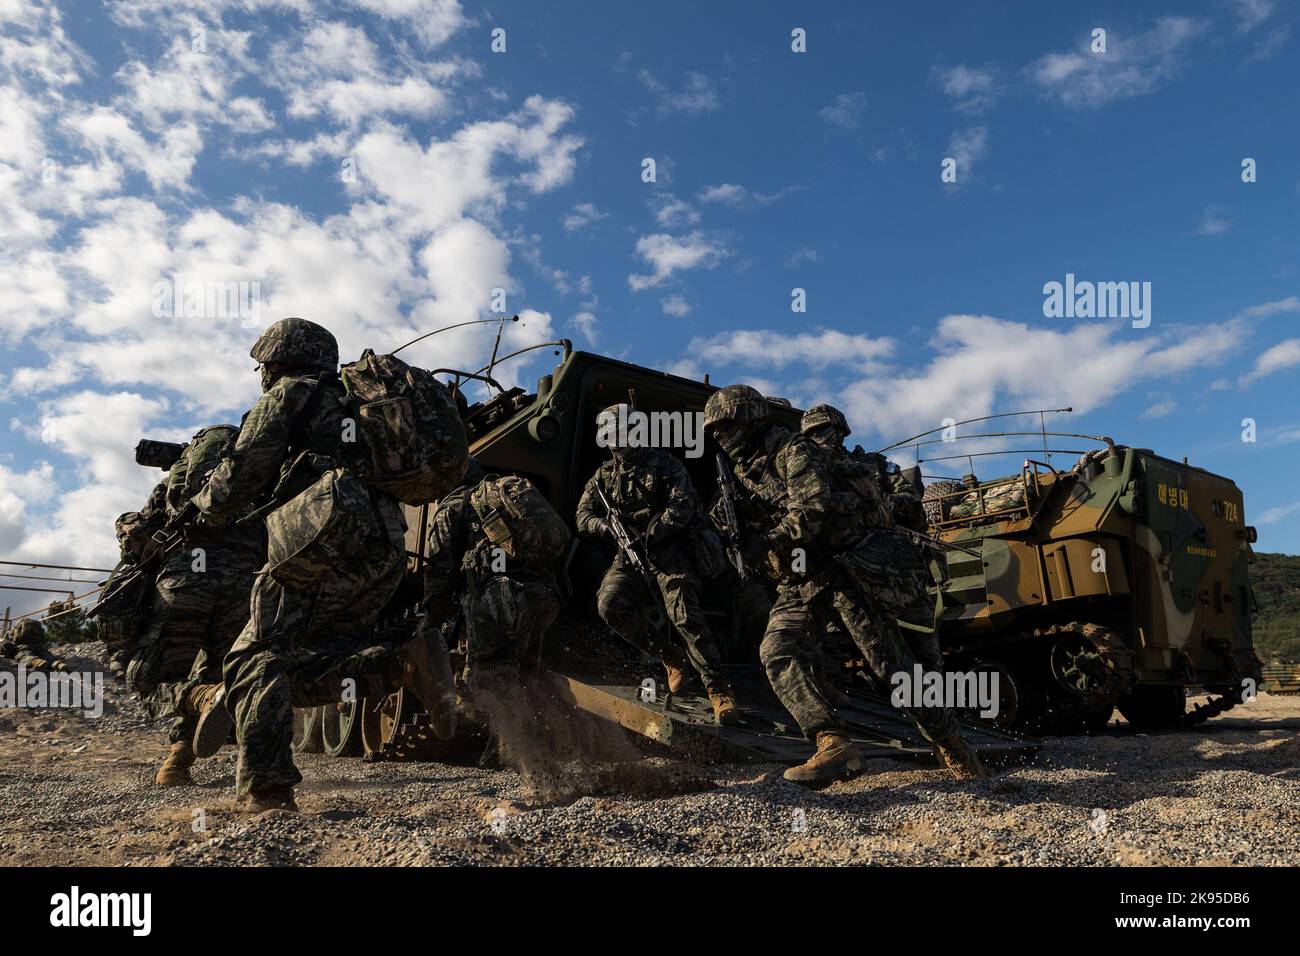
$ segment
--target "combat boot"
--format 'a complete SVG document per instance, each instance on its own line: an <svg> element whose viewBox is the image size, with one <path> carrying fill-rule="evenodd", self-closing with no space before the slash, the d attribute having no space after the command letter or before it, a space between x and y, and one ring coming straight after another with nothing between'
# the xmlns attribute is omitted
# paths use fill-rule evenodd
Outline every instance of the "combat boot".
<svg viewBox="0 0 1300 956"><path fill-rule="evenodd" d="M155 778L156 785L162 787L189 785L193 783L189 769L197 759L189 741L181 741L172 744L168 754L158 771Z"/></svg>
<svg viewBox="0 0 1300 956"><path fill-rule="evenodd" d="M206 758L215 755L229 739L234 725L233 716L225 705L225 688L223 684L200 685L186 695L186 705L199 715L193 742L193 750L197 757Z"/></svg>
<svg viewBox="0 0 1300 956"><path fill-rule="evenodd" d="M816 736L816 753L804 764L787 769L783 775L786 780L807 785L825 783L854 773L862 769L862 754L855 744L840 730L818 732Z"/></svg>
<svg viewBox="0 0 1300 956"><path fill-rule="evenodd" d="M950 770L956 779L961 780L983 779L989 776L976 752L959 733L943 741L935 743L935 749L943 766Z"/></svg>
<svg viewBox="0 0 1300 956"><path fill-rule="evenodd" d="M732 689L725 683L707 686L706 691L713 708L716 722L723 725L734 725L740 722L741 718Z"/></svg>
<svg viewBox="0 0 1300 956"><path fill-rule="evenodd" d="M236 801L235 808L236 812L258 813L277 809L297 813L298 809L291 785L252 790Z"/></svg>
<svg viewBox="0 0 1300 956"><path fill-rule="evenodd" d="M670 693L676 695L689 683L693 676L693 671L689 663L681 653L673 647L663 653L662 662L667 674L667 685Z"/></svg>
<svg viewBox="0 0 1300 956"><path fill-rule="evenodd" d="M400 668L396 683L414 694L428 714L432 731L440 740L449 740L455 735L457 723L457 696L446 644L441 633L434 628L430 635L419 634L400 648L397 656Z"/></svg>

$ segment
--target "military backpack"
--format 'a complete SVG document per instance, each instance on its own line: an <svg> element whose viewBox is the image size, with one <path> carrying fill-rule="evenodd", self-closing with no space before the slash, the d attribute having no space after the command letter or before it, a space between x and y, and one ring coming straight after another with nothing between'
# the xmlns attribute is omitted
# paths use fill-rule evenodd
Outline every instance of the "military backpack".
<svg viewBox="0 0 1300 956"><path fill-rule="evenodd" d="M538 568L548 568L562 560L573 537L561 517L530 481L521 476L486 477L470 494L469 502L489 542L502 550L509 559Z"/></svg>
<svg viewBox="0 0 1300 956"><path fill-rule="evenodd" d="M358 477L407 504L417 505L440 500L460 483L468 464L468 441L459 411L449 389L428 371L410 366L392 355L377 355L367 348L360 359L339 369L342 383L356 409L361 451L356 467Z"/></svg>

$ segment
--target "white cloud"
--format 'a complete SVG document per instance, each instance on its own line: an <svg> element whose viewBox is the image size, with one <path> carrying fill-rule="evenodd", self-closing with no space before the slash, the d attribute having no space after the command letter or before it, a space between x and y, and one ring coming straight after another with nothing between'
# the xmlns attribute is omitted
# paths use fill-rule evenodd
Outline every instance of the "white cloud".
<svg viewBox="0 0 1300 956"><path fill-rule="evenodd" d="M1118 100L1152 93L1185 69L1192 44L1206 29L1205 22L1185 17L1163 17L1144 33L1128 34L1116 29L1107 30L1107 49L1105 53L1092 53L1090 36L1082 38L1078 52L1048 54L1030 67L1030 76L1044 94L1073 109L1096 109Z"/></svg>
<svg viewBox="0 0 1300 956"><path fill-rule="evenodd" d="M1166 417L1177 409L1177 402L1171 399L1164 399L1148 406L1141 414L1141 418L1152 419L1156 419Z"/></svg>
<svg viewBox="0 0 1300 956"><path fill-rule="evenodd" d="M287 40L273 44L271 81L285 92L289 116L296 118L313 118L323 113L348 127L356 127L367 118L385 115L427 118L445 115L449 108L448 94L441 87L463 74L474 75L478 69L467 63L418 63L408 58L384 61L363 27L332 21L315 24L297 43Z"/></svg>
<svg viewBox="0 0 1300 956"><path fill-rule="evenodd" d="M811 263L817 261L819 257L817 250L811 247L803 247L793 252L786 258L785 263L787 267L794 268L805 262Z"/></svg>
<svg viewBox="0 0 1300 956"><path fill-rule="evenodd" d="M26 410L11 426L37 436L44 429L52 429L53 445L71 461L77 484L72 490L60 492L53 513L43 517L31 514L26 506L46 500L48 491L31 489L32 472L17 477L8 471L0 474L0 511L23 516L22 534L15 536L6 528L4 544L17 559L109 567L117 550L112 521L120 512L138 508L161 475L136 466L128 450L160 419L168 404L126 392L109 393L82 391ZM54 465L44 461L35 467L36 474L48 479L65 479Z"/></svg>
<svg viewBox="0 0 1300 956"><path fill-rule="evenodd" d="M353 0L359 7L378 14L385 18L398 21L404 27L414 31L425 47L431 47L441 44L466 25L467 21L457 0Z"/></svg>
<svg viewBox="0 0 1300 956"><path fill-rule="evenodd" d="M1266 317L1277 314L1300 312L1300 297L1293 295L1284 299L1248 307L1239 313L1238 318L1253 318Z"/></svg>
<svg viewBox="0 0 1300 956"><path fill-rule="evenodd" d="M680 89L672 90L649 70L641 69L637 75L643 86L656 96L658 113L663 114L679 112L689 115L698 115L717 110L720 106L720 98L713 82L707 75L694 71L686 73Z"/></svg>
<svg viewBox="0 0 1300 956"><path fill-rule="evenodd" d="M593 313L584 311L575 315L571 321L583 336L588 345L594 346L599 342L598 319Z"/></svg>
<svg viewBox="0 0 1300 956"><path fill-rule="evenodd" d="M564 229L569 232L579 231L600 220L607 218L607 214L598 209L594 204L588 202L575 205L569 215L564 218L563 223Z"/></svg>
<svg viewBox="0 0 1300 956"><path fill-rule="evenodd" d="M1202 219L1196 231L1198 235L1209 237L1226 233L1231 227L1231 223L1220 215L1217 207L1209 206L1204 211Z"/></svg>
<svg viewBox="0 0 1300 956"><path fill-rule="evenodd" d="M232 97L233 87L253 66L248 57L249 33L229 30L207 30L205 38L206 52L193 51L189 36L176 38L157 65L150 65L138 60L130 61L119 70L117 79L126 89L116 103L122 111L137 116L146 128L156 131L179 119L209 122L249 133L270 128L273 124L261 101L246 96Z"/></svg>
<svg viewBox="0 0 1300 956"><path fill-rule="evenodd" d="M714 268L731 253L719 239L709 237L698 230L681 237L661 233L643 237L636 244L636 253L654 269L651 275L628 275L629 287L634 291L660 286L673 277L677 272L699 268L710 269Z"/></svg>
<svg viewBox="0 0 1300 956"><path fill-rule="evenodd" d="M1120 399L1137 383L1149 383L1220 363L1240 348L1244 327L1241 319L1212 326L1175 328L1137 338L1126 337L1117 323L1077 324L1064 330L976 315L948 315L928 337L935 355L922 365L903 367L895 340L826 329L813 333L746 330L691 341L681 367L716 373L716 366L745 368L744 382L753 380L751 373L805 366L797 381L818 383L808 398L836 403L861 430L891 440L937 425L946 418L969 419L1014 407L1073 406L1079 414Z"/></svg>
<svg viewBox="0 0 1300 956"><path fill-rule="evenodd" d="M862 115L868 107L866 94L858 92L839 93L830 103L819 111L819 115L824 121L844 129L855 130L860 128Z"/></svg>
<svg viewBox="0 0 1300 956"><path fill-rule="evenodd" d="M1300 513L1300 500L1288 504L1269 508L1261 512L1255 519L1254 523L1261 526L1275 524L1295 514Z"/></svg>
<svg viewBox="0 0 1300 956"><path fill-rule="evenodd" d="M982 113L993 106L1001 91L994 67L972 67L959 64L951 67L933 67L930 77L953 102L954 108L968 113Z"/></svg>
<svg viewBox="0 0 1300 956"><path fill-rule="evenodd" d="M749 367L783 368L791 364L805 363L817 368L835 365L849 365L866 372L882 369L881 362L893 353L895 345L892 339L849 334L834 330L824 329L817 332L788 335L770 330L740 330L692 340L686 351L699 361L722 366L737 364Z"/></svg>
<svg viewBox="0 0 1300 956"><path fill-rule="evenodd" d="M740 209L764 206L793 191L794 187L788 187L771 194L754 192L739 184L723 183L705 188L697 192L697 198L704 203L718 203Z"/></svg>
<svg viewBox="0 0 1300 956"><path fill-rule="evenodd" d="M51 4L25 3L21 0L6 0L0 7L0 21L5 27L0 33L0 69L9 74L28 77L52 87L66 87L79 81L82 77L80 66L87 58L83 51L69 39L63 29L61 12Z"/></svg>
<svg viewBox="0 0 1300 956"><path fill-rule="evenodd" d="M956 181L947 185L954 189L971 181L974 177L974 168L989 152L987 127L972 127L954 131L950 139L945 156L956 160Z"/></svg>
<svg viewBox="0 0 1300 956"><path fill-rule="evenodd" d="M671 315L677 317L683 317L689 314L692 310L692 306L681 295L673 295L664 299L661 304L665 314Z"/></svg>
<svg viewBox="0 0 1300 956"><path fill-rule="evenodd" d="M447 140L433 140L423 149L399 127L382 126L362 137L355 148L359 175L378 195L401 211L405 226L421 231L433 230L467 213L493 216L503 208L512 181L534 192L545 192L569 181L583 139L562 131L573 115L572 108L563 103L531 96L521 110L502 120L477 122L464 127ZM524 167L514 176L496 174L494 167L499 158L511 159Z"/></svg>
<svg viewBox="0 0 1300 956"><path fill-rule="evenodd" d="M664 228L677 228L697 224L700 220L700 214L693 206L671 194L657 194L652 203L656 205L655 216L657 223Z"/></svg>
<svg viewBox="0 0 1300 956"><path fill-rule="evenodd" d="M698 198L703 202L717 202L732 205L742 205L748 197L748 193L745 187L736 184L724 183L715 186L707 187L698 193Z"/></svg>
<svg viewBox="0 0 1300 956"><path fill-rule="evenodd" d="M125 115L108 107L98 106L86 113L70 117L68 123L87 145L98 152L101 162L116 159L122 161L127 168L142 171L155 190L173 189L183 191L190 190L189 179L202 146L202 139L197 126L192 122L179 122L160 131L159 138L151 141L138 132Z"/></svg>
<svg viewBox="0 0 1300 956"><path fill-rule="evenodd" d="M1229 0L1229 5L1237 15L1237 28L1239 32L1248 32L1259 26L1272 15L1274 8L1273 0Z"/></svg>
<svg viewBox="0 0 1300 956"><path fill-rule="evenodd" d="M1241 384L1245 386L1274 373L1300 365L1300 338L1285 340L1267 349L1257 357L1250 372L1241 378Z"/></svg>

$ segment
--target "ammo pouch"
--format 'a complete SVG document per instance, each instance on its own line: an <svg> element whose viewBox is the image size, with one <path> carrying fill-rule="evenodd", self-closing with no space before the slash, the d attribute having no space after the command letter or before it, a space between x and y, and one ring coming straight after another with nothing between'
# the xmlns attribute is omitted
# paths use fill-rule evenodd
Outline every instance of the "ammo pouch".
<svg viewBox="0 0 1300 956"><path fill-rule="evenodd" d="M368 488L343 468L334 468L327 471L306 489L267 517L269 574L279 583L297 589L307 589L314 585L372 531L376 519Z"/></svg>
<svg viewBox="0 0 1300 956"><path fill-rule="evenodd" d="M96 608L95 618L97 637L110 647L121 651L132 647L138 637L154 594L155 580L153 576L138 575L124 584L114 587L110 584ZM125 577L134 570L134 566L119 565L112 575Z"/></svg>

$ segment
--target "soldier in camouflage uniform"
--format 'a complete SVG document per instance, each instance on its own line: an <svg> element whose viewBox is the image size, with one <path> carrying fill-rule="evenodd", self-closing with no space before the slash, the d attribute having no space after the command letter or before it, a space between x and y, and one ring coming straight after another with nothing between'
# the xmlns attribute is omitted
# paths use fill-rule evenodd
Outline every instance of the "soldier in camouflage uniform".
<svg viewBox="0 0 1300 956"><path fill-rule="evenodd" d="M851 460L864 466L875 481L894 525L922 533L927 531L926 515L921 501L910 484L894 469L892 474L887 457L876 452L867 452L859 445L847 453ZM910 624L900 630L914 655L928 671L943 672L943 658L934 616L935 606L927 591L922 591L904 611L901 617ZM844 451L844 442L852 432L841 410L827 404L821 404L808 409L801 418L800 430L803 435L832 452ZM914 542L914 547L924 562L925 556ZM935 579L933 572L930 581Z"/></svg>
<svg viewBox="0 0 1300 956"><path fill-rule="evenodd" d="M67 670L66 662L53 653L47 646L44 626L37 620L30 618L23 618L7 631L0 643L0 655L14 662L15 666L23 666L27 671L62 672Z"/></svg>
<svg viewBox="0 0 1300 956"><path fill-rule="evenodd" d="M221 528L272 497L277 508L268 517L268 561L257 576L252 592L249 619L223 663L224 686L206 705L194 740L199 757L219 749L234 725L238 744L237 807L245 810L296 809L292 787L303 779L292 760L292 709L342 701L347 693L381 699L394 684L410 689L435 718L435 727L454 728L455 718L439 716L446 688L430 665L430 641L418 636L398 649L374 643L378 615L400 583L405 569L405 520L397 500L354 477L354 426L337 371L338 353L335 337L316 323L292 317L272 324L249 352L260 365L263 394L246 415L237 441L195 499L202 525ZM323 564L293 560L307 551L337 556ZM313 492L326 491L330 504ZM347 532L338 530L341 515Z"/></svg>
<svg viewBox="0 0 1300 956"><path fill-rule="evenodd" d="M805 764L785 771L786 779L814 785L861 769L862 755L845 732L815 679L806 638L835 622L851 635L875 675L887 683L891 674L912 672L916 660L899 632L897 618L924 588L925 572L909 539L891 530L891 520L876 487L848 459L774 423L766 400L755 389L737 384L717 391L705 405L705 428L731 458L736 479L769 509L767 535L774 549L789 560L759 653L774 691L818 750ZM948 767L960 778L985 775L978 758L961 736L951 709L919 707L907 709Z"/></svg>
<svg viewBox="0 0 1300 956"><path fill-rule="evenodd" d="M429 519L422 626L430 632L449 626L462 614L465 639L465 683L476 707L484 711L491 726L516 702L528 674L538 667L543 639L560 613L562 601L557 582L557 563L572 537L563 520L525 478L484 476L472 459L465 484L443 499ZM510 492L516 501L526 501L532 511L524 522L505 526L490 504L503 482L520 485ZM530 718L525 718L518 729L527 731ZM538 528L547 541L531 536Z"/></svg>
<svg viewBox="0 0 1300 956"><path fill-rule="evenodd" d="M851 459L864 465L876 480L895 524L919 532L926 532L926 517L915 489L881 453L865 451L860 445L847 453ZM827 449L842 449L851 431L843 412L827 403L810 407L801 417L800 432Z"/></svg>
<svg viewBox="0 0 1300 956"><path fill-rule="evenodd" d="M140 636L126 671L128 686L142 697L145 708L155 719L173 718L169 733L170 751L155 778L159 786L192 784L189 769L196 760L192 742L200 713L221 684L221 663L249 616L248 598L256 572L265 561L265 538L260 523L231 523L223 528L193 524L183 529L184 543L164 558L156 580L148 624ZM217 425L198 431L168 472L161 511L165 521L177 520L193 495L197 494L239 431L232 425ZM158 522L147 514L141 523L148 526Z"/></svg>
<svg viewBox="0 0 1300 956"><path fill-rule="evenodd" d="M597 595L598 614L609 627L642 652L660 659L667 673L669 690L676 694L690 678L690 667L700 676L719 723L730 723L739 719L735 699L724 671L721 655L700 606L701 582L688 538L703 519L699 498L681 461L662 449L626 447L621 434L611 449L611 459L600 466L585 486L576 511L576 525L579 535L610 541L614 540L596 490L599 484L628 525L644 542L659 594L653 596L621 550L604 576ZM685 657L647 612L662 599L668 619L686 643ZM613 406L603 411L597 422L598 431L618 432L614 425L628 406Z"/></svg>

